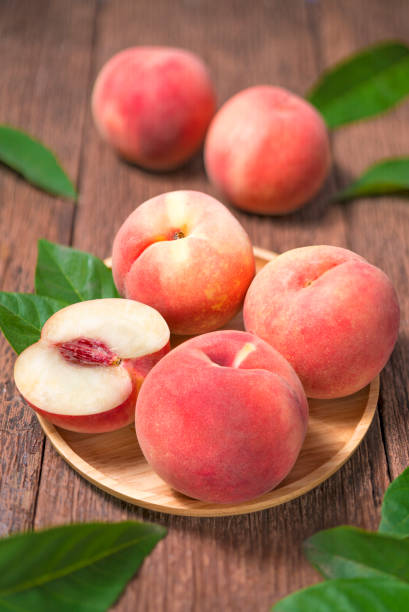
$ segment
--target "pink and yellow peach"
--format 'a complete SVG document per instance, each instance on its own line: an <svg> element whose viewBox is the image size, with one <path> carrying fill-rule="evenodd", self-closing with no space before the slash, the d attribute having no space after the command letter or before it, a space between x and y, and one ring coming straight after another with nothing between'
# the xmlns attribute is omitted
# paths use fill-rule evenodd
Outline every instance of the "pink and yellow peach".
<svg viewBox="0 0 409 612"><path fill-rule="evenodd" d="M306 101L280 87L258 86L241 91L225 103L211 122L205 141L205 163L208 177L231 202L242 209L259 214L284 214L299 208L316 194L327 175L330 165L330 151L326 127L320 114Z"/></svg>
<svg viewBox="0 0 409 612"><path fill-rule="evenodd" d="M309 246L288 251L269 263L255 278L248 291L244 306L244 319L246 329L267 341L290 362L303 383L307 396L314 398L335 398L351 394L366 386L381 370L387 362L397 338L399 323L399 307L396 294L388 277L380 270L355 253L341 248L329 246Z"/></svg>
<svg viewBox="0 0 409 612"><path fill-rule="evenodd" d="M151 170L164 170L174 168L186 161L202 144L206 130L215 110L215 96L210 78L206 67L199 57L185 50L166 47L141 47L127 49L115 55L103 67L95 83L92 98L92 108L95 121L101 135L126 159Z"/></svg>
<svg viewBox="0 0 409 612"><path fill-rule="evenodd" d="M139 443L146 458L156 472L174 488L189 496L208 502L235 503L247 501L272 489L288 474L295 462L301 448L307 428L308 406L300 381L286 360L265 342L249 333L228 330L210 333L196 337L184 343L165 356L149 373L138 397L135 424Z"/></svg>
<svg viewBox="0 0 409 612"><path fill-rule="evenodd" d="M112 258L114 280L121 295L148 304L158 310L165 319L173 333L187 335L207 332L219 328L235 315L240 308L246 292L255 272L254 256L249 238L239 223L221 203L206 194L193 191L176 191L157 196L140 205L126 220L115 237Z"/></svg>

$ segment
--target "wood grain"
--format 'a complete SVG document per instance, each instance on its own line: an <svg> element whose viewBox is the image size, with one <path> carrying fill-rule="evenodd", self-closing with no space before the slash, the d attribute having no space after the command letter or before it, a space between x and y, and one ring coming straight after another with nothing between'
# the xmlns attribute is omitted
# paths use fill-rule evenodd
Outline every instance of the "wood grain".
<svg viewBox="0 0 409 612"><path fill-rule="evenodd" d="M408 366L406 362L409 306L406 288L409 263L407 202L392 198L330 206L328 196L380 156L408 152L408 104L378 119L339 130L332 137L335 166L323 192L303 210L286 217L269 219L234 211L255 244L280 252L292 247L322 243L351 247L385 269L398 287L402 308L402 333L391 362L381 377L380 423L377 413L365 440L341 470L311 492L284 505L250 515L203 519L165 515L136 508L105 495L79 477L46 443L39 486L43 439L39 426L17 396L11 381L12 353L3 341L0 346L2 372L0 428L1 466L0 532L30 528L35 517L35 527L85 520L117 520L129 517L156 521L169 527L169 534L154 551L115 608L119 612L187 612L267 610L276 599L319 578L302 556L302 541L317 530L346 522L376 529L381 500L390 475L396 476L408 462ZM171 174L149 174L121 162L99 139L92 124L88 104L89 90L100 66L116 51L132 44L171 44L196 50L210 65L221 103L241 88L260 83L280 84L303 95L326 66L370 41L407 37L407 2L402 0L386 3L381 0L331 2L279 1L254 3L235 0L216 2L106 0L102 1L64 0L4 0L0 4L0 44L3 71L0 88L0 119L27 129L54 147L72 177L80 182L80 201L75 213L71 204L49 198L25 185L19 178L0 168L0 223L3 231L0 249L0 272L3 290L31 290L36 239L43 237L68 243L103 256L110 252L114 234L127 215L146 198L171 189L191 188L217 195L205 179L200 155L185 167Z"/></svg>
<svg viewBox="0 0 409 612"><path fill-rule="evenodd" d="M277 508L243 517L208 519L173 517L134 508L112 500L86 484L46 444L43 476L39 490L36 523L39 527L50 523L92 519L116 520L127 517L139 517L160 522L169 528L169 534L143 566L139 576L130 586L118 606L119 611L133 611L137 601L139 609L155 612L159 610L187 611L268 609L273 602L290 591L318 580L318 576L302 556L301 542L317 530L337 524L352 523L372 528L377 526L381 495L388 481L381 431L377 416L367 437L348 463L332 478L301 498ZM311 25L312 4L297 0L290 5L280 2L262 3L226 2L220 3L156 2L103 2L98 13L94 52L94 76L111 54L128 45L157 43L183 46L199 53L210 64L220 102L241 88L261 82L279 83L302 94L312 84L323 67ZM200 156L178 171L166 174L149 174L121 162L98 137L88 112L83 161L82 205L77 214L74 235L74 245L104 257L110 251L115 232L128 214L145 199L165 191L182 188L199 189L217 196L204 177ZM346 225L343 206L327 206L328 197L336 188L333 174L319 197L302 211L286 217L269 219L232 211L247 229L254 244L279 252L294 247L312 243L347 244Z"/></svg>
<svg viewBox="0 0 409 612"><path fill-rule="evenodd" d="M398 295L403 314L399 340L391 359L384 371L380 405L381 425L386 446L388 463L391 477L395 478L409 464L409 369L407 356L409 345L409 318L404 314L409 312L409 295L406 289L409 272L409 207L406 199L384 197L357 201L344 206L348 237L348 246L382 268L389 275L398 291ZM351 48L372 44L378 40L394 38L408 41L409 7L405 2L393 2L393 11L387 3L377 2L373 3L368 21L362 19L362 5L351 0L345 4L331 7L323 3L320 15L316 14L322 24L319 41L325 63L330 65L349 52ZM374 162L382 158L408 154L409 105L406 101L391 112L368 122L363 122L338 132L334 144L334 152L337 162L335 178L338 187L342 188ZM333 40L340 27L344 34L334 47Z"/></svg>
<svg viewBox="0 0 409 612"><path fill-rule="evenodd" d="M87 101L87 87L95 5L66 0L57 4L49 0L0 2L0 50L2 61L0 93L0 121L24 129L46 143L57 153L71 177L75 180L78 175L85 105ZM0 534L29 528L33 525L43 451L43 435L31 412L20 399L12 382L13 352L2 337L0 343L1 372L0 377L0 445L1 453L0 476ZM0 167L0 225L2 232L0 251L0 281L2 290L15 291L32 291L37 242L40 237L65 243L70 241L74 207L71 203L53 198L36 190L4 167Z"/></svg>

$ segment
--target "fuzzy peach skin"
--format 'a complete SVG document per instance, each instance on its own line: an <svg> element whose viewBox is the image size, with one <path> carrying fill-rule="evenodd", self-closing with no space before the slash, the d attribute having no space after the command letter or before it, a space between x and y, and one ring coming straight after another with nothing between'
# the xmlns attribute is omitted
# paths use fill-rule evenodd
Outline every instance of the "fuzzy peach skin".
<svg viewBox="0 0 409 612"><path fill-rule="evenodd" d="M241 91L224 104L211 122L205 141L205 164L208 177L231 202L242 209L259 214L285 214L298 208L308 201L317 193L328 173L330 165L330 148L325 124L320 114L306 101L280 87L258 86Z"/></svg>
<svg viewBox="0 0 409 612"><path fill-rule="evenodd" d="M29 405L38 413L57 426L82 433L98 433L116 430L134 421L136 399L140 388L148 372L169 350L169 329L161 315L149 306L128 300L118 299L100 299L77 303L60 310L50 317L43 327L40 340L23 351L16 360L14 374L16 386Z"/></svg>
<svg viewBox="0 0 409 612"><path fill-rule="evenodd" d="M308 416L308 405L300 381L291 367L280 354L263 341L249 333L228 330L214 332L190 339L169 353L149 373L138 397L135 422L138 440L145 457L159 476L180 492L206 502L227 503L240 503L261 495L275 487L291 470L300 451L306 432Z"/></svg>
<svg viewBox="0 0 409 612"><path fill-rule="evenodd" d="M161 313L173 333L184 335L203 333L219 328L237 313L255 272L254 256L249 238L240 224L220 202L205 194L193 191L176 191L157 196L140 205L126 220L116 235L113 246L112 263L114 280L121 295L150 305Z"/></svg>
<svg viewBox="0 0 409 612"><path fill-rule="evenodd" d="M105 64L98 76L92 93L92 109L95 122L102 137L116 149L126 159L151 170L164 170L179 166L189 158L202 144L209 123L215 111L215 95L207 68L198 56L182 49L154 46L142 46L129 48L115 55Z"/></svg>
<svg viewBox="0 0 409 612"><path fill-rule="evenodd" d="M314 398L335 398L352 394L367 385L383 368L391 353L397 338L399 325L399 306L395 291L388 277L380 270L355 253L345 249L331 246L310 246L291 250L281 255L264 267L250 286L244 305L245 328L268 342L289 361L301 379L307 396Z"/></svg>

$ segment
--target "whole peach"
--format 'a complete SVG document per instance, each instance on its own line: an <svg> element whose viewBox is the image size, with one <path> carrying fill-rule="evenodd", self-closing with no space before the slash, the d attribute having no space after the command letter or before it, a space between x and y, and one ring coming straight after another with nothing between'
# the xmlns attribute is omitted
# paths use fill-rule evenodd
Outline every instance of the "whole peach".
<svg viewBox="0 0 409 612"><path fill-rule="evenodd" d="M97 77L92 96L92 109L95 122L102 136L126 159L149 169L158 170L170 169L183 163L199 148L204 138L206 130L215 110L215 97L209 74L202 60L193 53L178 48L141 46L127 49L115 55L106 63Z"/></svg>
<svg viewBox="0 0 409 612"><path fill-rule="evenodd" d="M282 254L262 269L249 288L244 305L244 319L246 328L271 344L291 363L303 383L307 396L315 398L332 398L341 397L355 392L367 385L382 369L389 358L397 337L399 325L399 306L395 291L388 277L380 270L355 253L345 249L331 246L310 246L292 250Z"/></svg>
<svg viewBox="0 0 409 612"><path fill-rule="evenodd" d="M235 503L247 501L272 489L289 473L300 451L306 431L308 416L308 406L300 381L290 366L280 354L263 341L249 333L228 330L215 332L196 337L184 343L165 356L149 373L139 395L136 410L136 430L139 443L147 460L158 474L174 488L189 496L208 502Z"/></svg>
<svg viewBox="0 0 409 612"><path fill-rule="evenodd" d="M249 238L239 223L221 203L206 194L193 191L176 191L157 196L140 205L127 219L117 233L113 245L112 264L115 283L122 296L151 305L161 313L174 334L194 334L207 332L219 328L236 314L240 308L246 292L255 272L254 256Z"/></svg>
<svg viewBox="0 0 409 612"><path fill-rule="evenodd" d="M212 121L205 140L205 163L208 177L231 202L242 209L259 214L284 214L299 208L316 194L328 173L330 165L330 151L326 127L320 114L306 101L280 87L256 86L239 92L223 105Z"/></svg>

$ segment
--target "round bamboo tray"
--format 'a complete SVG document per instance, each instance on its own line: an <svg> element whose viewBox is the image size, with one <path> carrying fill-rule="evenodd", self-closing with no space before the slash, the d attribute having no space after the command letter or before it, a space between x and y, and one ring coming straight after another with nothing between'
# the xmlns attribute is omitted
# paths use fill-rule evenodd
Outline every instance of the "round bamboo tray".
<svg viewBox="0 0 409 612"><path fill-rule="evenodd" d="M334 400L309 400L310 415L306 439L296 463L289 475L272 491L251 501L240 504L210 504L186 497L169 487L150 467L144 458L137 442L133 425L107 434L81 434L57 428L44 418L38 416L41 426L56 450L75 470L99 488L127 502L153 510L173 514L203 517L235 515L258 511L281 504L304 494L334 474L350 457L364 437L372 421L376 409L379 391L379 376L370 385L355 394ZM277 254L255 247L256 266L258 271ZM242 317L241 313L225 327L232 329L243 329ZM179 337L171 339L174 346L186 339Z"/></svg>

